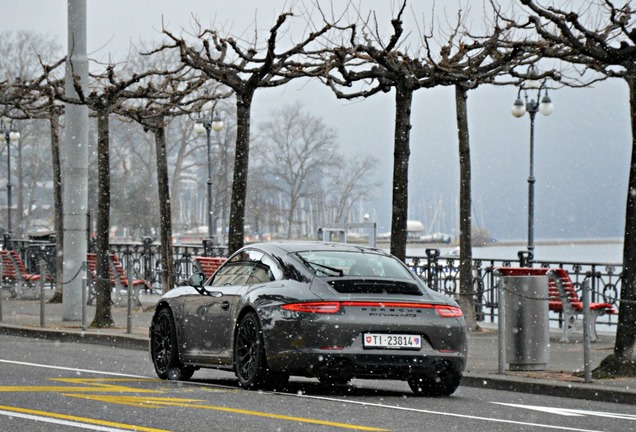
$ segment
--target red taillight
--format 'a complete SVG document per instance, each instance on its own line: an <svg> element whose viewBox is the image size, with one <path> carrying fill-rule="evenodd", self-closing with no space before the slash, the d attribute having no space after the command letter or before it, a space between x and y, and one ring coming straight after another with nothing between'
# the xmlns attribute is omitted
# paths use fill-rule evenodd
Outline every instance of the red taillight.
<svg viewBox="0 0 636 432"><path fill-rule="evenodd" d="M421 303L399 302L378 302L356 301L346 301L344 302L308 302L285 304L280 307L284 310L298 312L324 314L335 314L339 312L342 307L382 308L394 308L431 309L435 309L440 317L459 317L463 316L461 309L457 307L444 305L437 305Z"/></svg>
<svg viewBox="0 0 636 432"><path fill-rule="evenodd" d="M297 312L311 313L326 314L334 314L339 312L341 306L341 302L306 302L302 303L294 303L282 305L281 308L285 310Z"/></svg>
<svg viewBox="0 0 636 432"><path fill-rule="evenodd" d="M457 317L462 317L463 315L461 309L457 307L440 305L436 305L435 308L438 314L442 317L450 317L448 318Z"/></svg>

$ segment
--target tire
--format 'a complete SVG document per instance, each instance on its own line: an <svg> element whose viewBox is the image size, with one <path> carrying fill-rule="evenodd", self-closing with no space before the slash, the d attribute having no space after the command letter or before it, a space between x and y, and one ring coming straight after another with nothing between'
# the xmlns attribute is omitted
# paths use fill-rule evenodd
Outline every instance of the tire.
<svg viewBox="0 0 636 432"><path fill-rule="evenodd" d="M153 318L150 344L151 356L156 373L160 379L181 380L189 380L193 375L195 368L191 366L185 366L179 361L179 357L175 323L171 312L169 308L162 308Z"/></svg>
<svg viewBox="0 0 636 432"><path fill-rule="evenodd" d="M461 374L455 371L452 365L444 363L443 366L439 367L435 374L431 375L422 375L410 378L407 381L412 391L418 396L441 397L446 397L451 395L456 391L460 384L461 378Z"/></svg>
<svg viewBox="0 0 636 432"><path fill-rule="evenodd" d="M285 386L289 378L288 374L269 371L267 364L265 351L261 328L257 315L253 312L248 312L241 320L237 326L236 334L234 344L234 359L235 373L239 381L239 385L247 389L280 389Z"/></svg>

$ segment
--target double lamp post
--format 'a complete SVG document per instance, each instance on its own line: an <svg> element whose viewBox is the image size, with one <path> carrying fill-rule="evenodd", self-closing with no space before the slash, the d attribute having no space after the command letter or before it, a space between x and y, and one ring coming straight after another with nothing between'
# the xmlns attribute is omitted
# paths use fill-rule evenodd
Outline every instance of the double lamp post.
<svg viewBox="0 0 636 432"><path fill-rule="evenodd" d="M20 138L20 132L13 128L13 119L5 118L0 118L0 143L5 143L7 152L7 226L5 235L10 237L12 229L12 220L11 216L12 204L12 194L11 171L11 160L10 151L12 142L17 144Z"/></svg>
<svg viewBox="0 0 636 432"><path fill-rule="evenodd" d="M207 184L207 218L208 238L214 244L216 233L216 221L214 217L213 206L212 181L212 166L211 143L211 131L220 132L224 126L223 121L216 114L214 110L214 106L211 102L207 102L202 108L201 114L197 119L194 126L195 133L206 133L207 145L207 167L208 171Z"/></svg>
<svg viewBox="0 0 636 432"><path fill-rule="evenodd" d="M548 89L546 86L546 79L539 81L537 78L539 74L535 66L531 65L528 70L528 80L523 83L519 88L518 94L511 111L513 116L519 118L528 112L530 119L530 147L529 166L528 189L528 243L527 247L530 261L534 258L534 185L536 180L534 176L534 131L535 119L537 112L545 116L550 115L553 111L553 105L548 93ZM536 91L536 99L528 99L528 92ZM522 101L522 90L524 99Z"/></svg>

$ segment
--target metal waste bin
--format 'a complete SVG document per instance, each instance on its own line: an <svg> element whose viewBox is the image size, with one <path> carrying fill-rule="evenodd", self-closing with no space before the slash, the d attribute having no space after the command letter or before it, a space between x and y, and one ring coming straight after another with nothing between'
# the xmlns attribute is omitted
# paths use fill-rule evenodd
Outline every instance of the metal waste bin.
<svg viewBox="0 0 636 432"><path fill-rule="evenodd" d="M548 293L548 278L544 275L516 275L514 276L504 276L505 290L505 304L504 309L505 319L506 360L511 371L529 371L544 370L549 360L549 340Z"/></svg>

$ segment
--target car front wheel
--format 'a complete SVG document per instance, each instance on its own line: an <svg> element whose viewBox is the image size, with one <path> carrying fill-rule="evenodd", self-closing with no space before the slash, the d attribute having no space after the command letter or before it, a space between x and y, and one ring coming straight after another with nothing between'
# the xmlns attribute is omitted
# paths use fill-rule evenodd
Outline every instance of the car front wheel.
<svg viewBox="0 0 636 432"><path fill-rule="evenodd" d="M191 378L196 368L189 366L184 366L179 360L175 323L170 309L164 307L158 312L153 320L152 326L150 346L151 350L151 356L157 376L162 379L181 380L187 380Z"/></svg>

